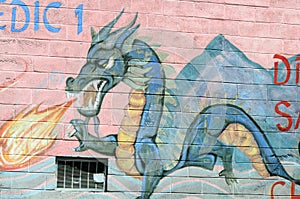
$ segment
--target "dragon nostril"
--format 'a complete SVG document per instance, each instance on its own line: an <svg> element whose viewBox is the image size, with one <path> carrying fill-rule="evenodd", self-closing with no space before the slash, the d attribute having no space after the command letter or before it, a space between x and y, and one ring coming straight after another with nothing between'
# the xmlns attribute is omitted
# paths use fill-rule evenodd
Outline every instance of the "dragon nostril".
<svg viewBox="0 0 300 199"><path fill-rule="evenodd" d="M72 86L73 83L75 79L71 77L69 77L66 81L66 86L68 87Z"/></svg>
<svg viewBox="0 0 300 199"><path fill-rule="evenodd" d="M68 91L72 91L73 90L73 86L74 82L75 79L71 77L69 77L66 81L66 86L65 90Z"/></svg>

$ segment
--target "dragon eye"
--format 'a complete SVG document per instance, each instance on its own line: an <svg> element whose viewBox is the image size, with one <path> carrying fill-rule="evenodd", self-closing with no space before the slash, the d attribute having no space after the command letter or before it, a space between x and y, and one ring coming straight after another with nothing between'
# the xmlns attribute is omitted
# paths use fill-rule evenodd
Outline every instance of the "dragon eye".
<svg viewBox="0 0 300 199"><path fill-rule="evenodd" d="M104 68L109 69L114 65L114 58L115 57L111 56L108 61L104 64L103 65Z"/></svg>
<svg viewBox="0 0 300 199"><path fill-rule="evenodd" d="M98 61L97 62L98 67L105 68L106 68L108 62L107 58L106 60L102 59Z"/></svg>
<svg viewBox="0 0 300 199"><path fill-rule="evenodd" d="M107 61L107 58L106 60L102 59L97 63L99 67L107 69L110 69L114 64L114 57L110 57Z"/></svg>

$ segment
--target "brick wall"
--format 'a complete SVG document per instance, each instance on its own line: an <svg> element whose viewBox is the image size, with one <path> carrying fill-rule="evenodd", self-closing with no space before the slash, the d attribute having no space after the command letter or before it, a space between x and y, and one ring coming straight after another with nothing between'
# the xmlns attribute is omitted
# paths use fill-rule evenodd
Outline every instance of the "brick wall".
<svg viewBox="0 0 300 199"><path fill-rule="evenodd" d="M0 160L0 198L55 198L134 198L140 196L155 198L299 198L300 189L293 179L300 179L300 159L298 145L300 138L298 127L300 121L298 103L299 64L300 2L296 0L249 0L164 0L130 1L102 0L94 1L66 0L58 1L0 0L0 103L1 107L0 124L1 145ZM104 45L91 53L91 26L98 33L120 13L123 8L124 13L112 29L111 33L127 25L138 14L136 23L141 25L130 38L139 39L148 44L160 61L143 62L142 68L153 62L163 68L155 72L135 72L136 68L128 69L141 76L128 79L148 85L137 89L146 97L141 115L134 124L126 122L126 107L135 97L132 93L135 87L124 80L108 91L102 102L99 114L100 126L92 118L84 125L93 137L83 134L81 140L89 147L89 141L94 140L100 145L103 137L116 135L114 142L127 142L127 148L116 147L110 151L125 149L132 155L107 155L100 146L81 152L73 151L79 146L78 137L67 137L75 127L68 128L72 119L87 121L86 117L77 111L89 102L74 101L66 97L66 81L68 77L76 78L79 73L84 74L84 80L94 76L96 69L80 70L84 64L105 59L98 55L107 55L113 51ZM66 189L58 187L58 170L57 157L74 157L107 159L106 190ZM182 162L202 161L202 155L217 153L214 149L204 151L203 146L219 147L219 141L222 145L212 171L201 166L185 166L177 170L176 165ZM232 162L234 178L238 183L229 183L219 174L224 168L224 162ZM161 94L150 91L147 78L153 77L164 80L158 85L164 93L164 98L156 100ZM125 125L136 125L133 143L119 135ZM237 118L227 123L228 103L245 115L237 114L236 118L248 117L242 122ZM260 158L265 163L269 177L261 176L254 165L261 165ZM215 112L217 116L202 112L221 104L227 111ZM241 151L258 147L257 158L248 157ZM234 149L232 160L222 160L220 153L228 155L227 149ZM124 55L135 48L134 43L126 40ZM124 171L124 167L137 167L141 176ZM277 167L289 176L284 177L271 169L273 165L283 165ZM86 93L85 99L95 99L94 89ZM258 130L249 129L249 125L258 126L260 137L251 136ZM218 136L227 133L232 140L227 143ZM113 78L123 80L128 76L124 71ZM201 128L202 117L209 121L208 126ZM212 138L209 129L218 132L215 136L218 142ZM158 168L175 171L170 173L160 173ZM203 135L197 143L194 131ZM150 168L143 182L143 169ZM151 184L151 177L157 177L158 184ZM83 90L83 83L78 81L79 87L71 89ZM166 76L155 76L162 69ZM100 134L94 133L94 126L98 126ZM196 131L190 126L199 124ZM254 139L246 143L242 139ZM145 144L133 146L139 141ZM143 153L134 159L134 154ZM166 162L173 162L166 167ZM195 144L197 149L191 149ZM185 152L184 147L190 148Z"/></svg>

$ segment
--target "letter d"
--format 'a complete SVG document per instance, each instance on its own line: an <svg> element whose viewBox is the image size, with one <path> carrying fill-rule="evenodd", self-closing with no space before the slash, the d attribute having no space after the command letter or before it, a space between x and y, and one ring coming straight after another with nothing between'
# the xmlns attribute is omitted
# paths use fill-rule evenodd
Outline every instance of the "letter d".
<svg viewBox="0 0 300 199"><path fill-rule="evenodd" d="M277 84L278 85L287 83L290 77L290 65L287 59L283 56L276 54L275 54L273 58L281 59L284 64L286 68L286 77L284 81L280 82L278 80L278 62L275 62L274 65L274 84Z"/></svg>
<svg viewBox="0 0 300 199"><path fill-rule="evenodd" d="M16 27L16 13L17 7L13 7L12 12L11 30L13 32L21 32L25 30L26 30L29 25L30 17L30 13L28 8L26 4L23 2L19 0L13 0L11 3L11 5L17 5L21 6L21 7L23 10L25 14L25 22L23 26L24 27L22 27L18 29Z"/></svg>

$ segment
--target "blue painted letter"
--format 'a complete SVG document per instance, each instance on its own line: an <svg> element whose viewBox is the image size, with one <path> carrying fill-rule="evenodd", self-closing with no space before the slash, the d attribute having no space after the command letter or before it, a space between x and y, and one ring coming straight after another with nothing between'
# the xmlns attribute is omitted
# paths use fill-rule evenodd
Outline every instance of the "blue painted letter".
<svg viewBox="0 0 300 199"><path fill-rule="evenodd" d="M7 25L2 25L4 26L0 26L0 30L4 30L6 26ZM0 12L0 16L2 16L4 13L5 12ZM5 0L0 0L0 3L7 1Z"/></svg>
<svg viewBox="0 0 300 199"><path fill-rule="evenodd" d="M83 4L81 4L76 8L75 13L75 15L78 16L78 23L77 34L80 34L82 31L82 25L83 9Z"/></svg>
<svg viewBox="0 0 300 199"><path fill-rule="evenodd" d="M61 4L60 2L53 2L51 3L45 8L44 13L43 19L45 27L51 32L55 32L53 33L59 32L61 28L56 28L50 25L48 20L47 17L47 13L50 8L58 8L62 5Z"/></svg>
<svg viewBox="0 0 300 199"><path fill-rule="evenodd" d="M25 23L22 28L18 29L17 30L15 26L16 24L16 12L17 8L15 6L12 10L12 14L11 29L12 32L21 32L25 30L26 30L29 25L30 17L30 13L28 8L26 4L23 2L19 0L13 0L11 4L12 5L17 5L21 6L21 7L23 10L25 14Z"/></svg>
<svg viewBox="0 0 300 199"><path fill-rule="evenodd" d="M37 31L39 28L39 1L37 1L33 4L35 4L34 19L34 31Z"/></svg>

